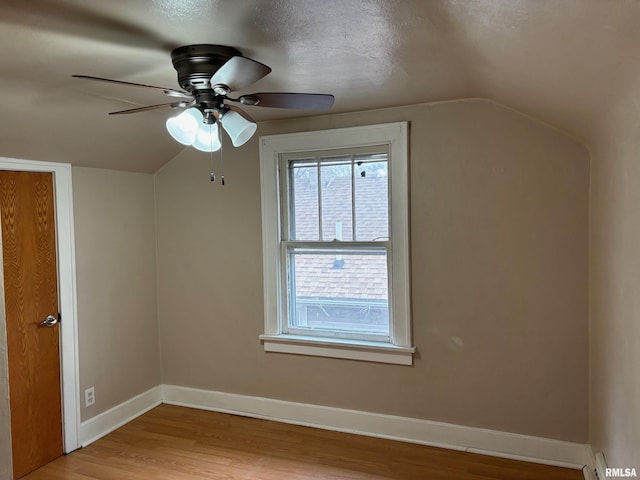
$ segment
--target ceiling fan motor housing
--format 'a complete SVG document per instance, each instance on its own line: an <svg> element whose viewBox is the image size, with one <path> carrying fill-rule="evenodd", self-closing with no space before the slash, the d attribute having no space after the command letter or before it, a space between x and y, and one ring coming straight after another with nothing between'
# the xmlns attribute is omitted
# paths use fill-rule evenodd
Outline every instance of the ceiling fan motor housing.
<svg viewBox="0 0 640 480"><path fill-rule="evenodd" d="M179 47L172 51L171 56L173 65L178 74L178 83L185 90L193 94L203 90L212 90L210 80L217 70L228 61L232 57L241 55L240 51L232 47L217 45L201 44Z"/></svg>

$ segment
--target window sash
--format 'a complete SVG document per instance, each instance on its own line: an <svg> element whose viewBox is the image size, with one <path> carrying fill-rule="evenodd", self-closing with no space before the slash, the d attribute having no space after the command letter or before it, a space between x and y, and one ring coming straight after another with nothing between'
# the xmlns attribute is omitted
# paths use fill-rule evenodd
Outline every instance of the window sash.
<svg viewBox="0 0 640 480"><path fill-rule="evenodd" d="M280 250L281 280L281 298L280 303L282 310L282 333L287 334L338 338L393 343L393 297L392 274L392 246L390 241L373 241L369 242L343 241L320 242L310 241L282 241ZM366 333L299 328L293 325L295 294L292 279L293 274L291 258L294 253L310 253L332 255L349 254L368 255L379 255L382 251L386 257L387 287L387 303L389 314L389 323L388 327L389 335Z"/></svg>
<svg viewBox="0 0 640 480"><path fill-rule="evenodd" d="M294 237L295 223L295 197L292 192L294 185L291 175L295 167L291 168L291 163L306 162L310 164L306 167L317 167L318 197L318 241L323 241L323 225L321 171L323 164L334 164L333 158L351 157L350 161L343 164L351 166L351 214L352 240L356 239L356 192L355 183L354 158L360 156L382 154L387 165L387 215L388 237L390 241L392 229L392 222L391 207L392 203L391 190L391 160L388 144L383 144L340 149L324 150L315 150L304 152L288 153L279 155L279 190L281 198L280 207L280 241L288 241ZM373 158L360 162L365 164L370 163L381 163L381 159Z"/></svg>
<svg viewBox="0 0 640 480"><path fill-rule="evenodd" d="M391 167L388 145L374 145L365 147L347 148L338 150L299 152L279 155L279 190L281 195L280 222L281 227L280 252L280 282L281 330L281 334L393 343L393 303L391 233L391 194L390 181ZM312 252L334 252L366 254L370 252L384 250L386 257L388 324L388 334L365 333L323 329L300 328L294 324L296 294L294 290L292 257L294 250L299 253L306 247ZM364 241L356 241L356 220L355 160L357 156L383 154L387 167L386 183L388 235L384 240ZM323 241L322 188L321 169L323 165L335 165L336 159L348 157L349 161L342 162L351 167L351 240L335 239L331 241ZM295 202L293 174L297 164L317 169L318 208L318 240L291 240L295 235ZM362 163L380 163L382 159L375 157Z"/></svg>

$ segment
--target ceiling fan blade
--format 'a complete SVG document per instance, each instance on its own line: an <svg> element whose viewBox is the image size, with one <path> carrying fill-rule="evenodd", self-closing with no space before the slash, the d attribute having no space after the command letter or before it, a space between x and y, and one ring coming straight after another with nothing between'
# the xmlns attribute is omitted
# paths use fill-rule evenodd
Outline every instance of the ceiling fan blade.
<svg viewBox="0 0 640 480"><path fill-rule="evenodd" d="M165 108L185 108L191 105L191 102L179 102L175 103L167 103L141 107L130 109L113 112L110 112L109 115L115 115L136 113L146 111Z"/></svg>
<svg viewBox="0 0 640 480"><path fill-rule="evenodd" d="M240 103L247 105L253 105L265 107L297 109L312 110L325 110L331 108L334 102L334 96L327 94L289 93L266 92L268 93L257 93L249 95L244 95L239 98Z"/></svg>
<svg viewBox="0 0 640 480"><path fill-rule="evenodd" d="M84 75L70 75L74 78L86 79L91 80L130 86L132 86L153 89L161 91L165 94L169 96L175 97L192 99L194 97L186 92L184 92L170 88L161 87L142 84L135 83L116 80L90 76Z"/></svg>
<svg viewBox="0 0 640 480"><path fill-rule="evenodd" d="M241 90L261 79L271 72L271 68L261 63L246 57L238 56L234 56L218 69L211 79L211 85L226 85L232 91Z"/></svg>

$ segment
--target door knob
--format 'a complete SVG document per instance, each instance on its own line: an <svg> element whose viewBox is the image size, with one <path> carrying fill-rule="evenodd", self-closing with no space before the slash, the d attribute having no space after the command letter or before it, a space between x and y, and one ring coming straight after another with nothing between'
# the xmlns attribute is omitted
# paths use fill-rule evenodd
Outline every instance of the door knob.
<svg viewBox="0 0 640 480"><path fill-rule="evenodd" d="M52 327L58 323L58 319L52 315L48 315L39 325L41 326Z"/></svg>

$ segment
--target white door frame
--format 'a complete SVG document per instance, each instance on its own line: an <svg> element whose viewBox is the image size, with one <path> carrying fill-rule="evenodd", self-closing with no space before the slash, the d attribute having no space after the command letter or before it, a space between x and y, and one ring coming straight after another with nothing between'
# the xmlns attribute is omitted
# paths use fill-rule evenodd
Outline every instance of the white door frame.
<svg viewBox="0 0 640 480"><path fill-rule="evenodd" d="M60 325L61 331L60 335L62 390L63 450L66 454L80 447L78 435L80 421L79 396L80 388L79 379L76 271L72 184L72 169L70 164L16 159L0 157L0 170L43 172L53 172L55 203L56 237L57 245L59 306L62 317ZM2 325L5 320L0 318Z"/></svg>

